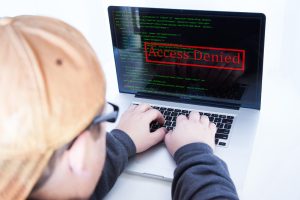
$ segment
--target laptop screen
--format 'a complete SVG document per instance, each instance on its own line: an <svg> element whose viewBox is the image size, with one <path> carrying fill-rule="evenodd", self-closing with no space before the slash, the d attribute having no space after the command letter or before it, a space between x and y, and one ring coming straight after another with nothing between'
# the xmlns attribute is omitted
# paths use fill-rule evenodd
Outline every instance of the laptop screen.
<svg viewBox="0 0 300 200"><path fill-rule="evenodd" d="M188 103L197 103L208 102L218 105L236 105L260 110L263 56L265 21L265 15L258 13L224 12L169 9L126 7L110 6L108 9L118 82L120 92L138 94L144 94L151 97L171 100Z"/></svg>

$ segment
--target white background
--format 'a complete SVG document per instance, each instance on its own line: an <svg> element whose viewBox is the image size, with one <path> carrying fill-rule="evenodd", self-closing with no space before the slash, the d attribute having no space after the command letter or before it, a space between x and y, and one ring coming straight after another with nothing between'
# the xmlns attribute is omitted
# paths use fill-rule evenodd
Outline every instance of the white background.
<svg viewBox="0 0 300 200"><path fill-rule="evenodd" d="M286 199L300 199L300 121L300 104L300 61L300 11L300 2L296 0L208 0L204 1L196 0L136 0L101 0L74 0L70 1L56 0L0 0L0 17L26 14L51 16L62 19L79 29L87 38L95 50L107 75L108 89L107 97L112 100L118 91L116 87L109 85L115 85L116 80L107 10L108 5L119 5L192 9L207 10L263 12L266 16L266 26L262 106L258 131L255 142L247 177L241 199L277 200ZM148 188L143 199L165 199L166 192L170 193L170 184L165 184L158 181L148 181L142 178L137 178L133 183L127 174L122 176L107 199L127 198L121 195L127 192L129 197L139 199L138 189Z"/></svg>

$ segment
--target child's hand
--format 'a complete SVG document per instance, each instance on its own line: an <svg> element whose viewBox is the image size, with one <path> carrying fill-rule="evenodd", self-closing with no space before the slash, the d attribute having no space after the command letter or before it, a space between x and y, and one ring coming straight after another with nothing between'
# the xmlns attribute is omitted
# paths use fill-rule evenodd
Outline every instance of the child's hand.
<svg viewBox="0 0 300 200"><path fill-rule="evenodd" d="M128 134L135 144L137 153L143 152L152 146L163 140L166 133L166 129L162 127L154 132L150 133L150 123L153 121L157 121L162 124L163 124L165 120L162 114L158 110L154 109L148 104L141 104L137 106L132 104L127 111L122 114L119 124L116 128L121 130Z"/></svg>
<svg viewBox="0 0 300 200"><path fill-rule="evenodd" d="M187 144L198 142L207 143L213 150L215 146L215 134L217 129L215 124L210 122L208 117L204 115L200 116L199 112L192 111L189 116L189 120L186 116L182 115L177 117L176 126L173 131L168 132L165 137L165 143L169 152L174 156L175 152L181 147Z"/></svg>

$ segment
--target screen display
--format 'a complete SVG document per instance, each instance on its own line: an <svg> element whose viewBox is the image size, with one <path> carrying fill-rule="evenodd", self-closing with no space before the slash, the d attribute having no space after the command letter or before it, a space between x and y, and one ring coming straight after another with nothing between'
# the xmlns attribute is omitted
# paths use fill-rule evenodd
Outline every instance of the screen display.
<svg viewBox="0 0 300 200"><path fill-rule="evenodd" d="M265 25L265 15L258 13L222 12L148 8L124 7L112 6L108 8L116 67L120 92L149 94L153 96L166 98L184 102L199 102L204 101L227 105L238 105L251 108L260 109L262 73L264 37Z"/></svg>

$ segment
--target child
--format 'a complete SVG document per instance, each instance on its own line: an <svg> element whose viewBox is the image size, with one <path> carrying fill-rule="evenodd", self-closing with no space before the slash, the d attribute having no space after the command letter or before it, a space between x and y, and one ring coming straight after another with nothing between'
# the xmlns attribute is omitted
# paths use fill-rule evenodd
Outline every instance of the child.
<svg viewBox="0 0 300 200"><path fill-rule="evenodd" d="M169 132L163 127L150 134L149 125L154 120L164 124L164 118L160 112L145 104L130 106L122 116L118 125L112 132L107 134L102 122L107 121L115 121L119 107L111 104L115 111L111 114L105 115L103 111L105 106L105 85L104 76L95 54L84 38L77 30L58 20L46 17L32 16L20 16L20 17L0 19L0 94L0 199L23 199L27 198L38 199L102 199L112 187L116 180L127 164L129 157L146 150L164 139L166 146L178 165L174 173L172 192L173 199L238 199L234 185L229 176L226 164L213 154L216 126L205 116L200 116L198 112L193 112L188 116L178 116L177 125L174 130Z"/></svg>

